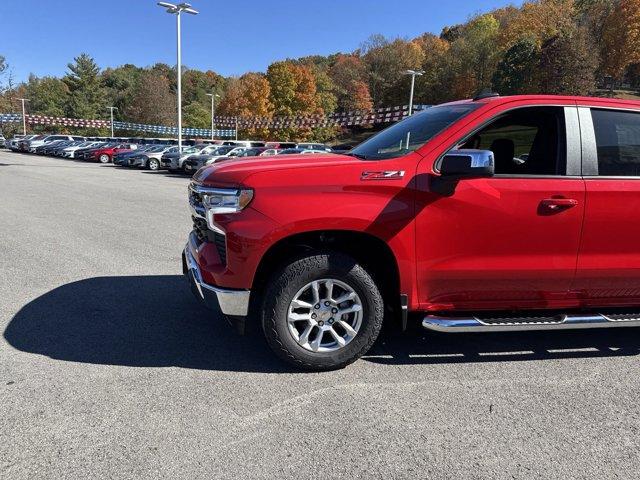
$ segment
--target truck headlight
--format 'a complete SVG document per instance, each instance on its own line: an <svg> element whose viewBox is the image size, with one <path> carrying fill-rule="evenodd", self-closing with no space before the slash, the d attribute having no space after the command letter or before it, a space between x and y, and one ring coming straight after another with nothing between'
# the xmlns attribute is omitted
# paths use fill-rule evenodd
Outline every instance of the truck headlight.
<svg viewBox="0 0 640 480"><path fill-rule="evenodd" d="M236 213L244 209L251 201L253 197L253 189L210 189L212 190L202 192L202 196L203 206L208 213L215 214L223 214Z"/></svg>

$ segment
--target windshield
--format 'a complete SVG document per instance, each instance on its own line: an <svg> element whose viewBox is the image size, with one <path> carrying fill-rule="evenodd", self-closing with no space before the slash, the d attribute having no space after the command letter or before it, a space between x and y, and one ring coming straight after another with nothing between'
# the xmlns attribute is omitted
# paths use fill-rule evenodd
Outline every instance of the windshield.
<svg viewBox="0 0 640 480"><path fill-rule="evenodd" d="M462 104L450 105L429 108L424 112L416 114L397 123L377 134L351 150L350 155L369 160L380 160L400 157L421 147L437 134L481 105L473 103L466 103Z"/></svg>
<svg viewBox="0 0 640 480"><path fill-rule="evenodd" d="M225 146L227 147L220 147L216 149L213 153L216 155L225 155L234 149L236 147L229 146Z"/></svg>

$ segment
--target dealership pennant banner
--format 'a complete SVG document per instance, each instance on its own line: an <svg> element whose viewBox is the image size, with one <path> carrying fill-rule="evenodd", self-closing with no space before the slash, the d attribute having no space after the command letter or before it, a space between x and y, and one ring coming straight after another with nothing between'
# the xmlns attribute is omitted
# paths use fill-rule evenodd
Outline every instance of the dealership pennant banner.
<svg viewBox="0 0 640 480"><path fill-rule="evenodd" d="M139 131L151 133L170 135L177 135L178 131L177 127L172 127L153 125L140 124L117 121L114 121L114 129L120 130ZM210 137L211 135L211 129L182 128L183 135L189 136ZM214 135L219 138L222 137L235 137L235 129L216 129Z"/></svg>
<svg viewBox="0 0 640 480"><path fill-rule="evenodd" d="M380 124L396 122L408 116L408 105L393 107L381 108L368 111L358 111L334 113L329 115L296 116L267 118L255 117L215 117L214 122L220 128L215 130L214 135L218 137L234 137L237 129L261 129L278 130L290 128L347 127L360 126L369 126ZM54 125L72 127L97 128L110 128L112 123L108 120L82 119L36 115L28 114L25 121L31 125ZM113 128L119 130L137 131L167 135L177 135L178 131L177 127L141 124L118 121L113 121ZM183 128L183 135L207 137L211 136L211 129ZM22 114L0 114L0 124L22 122ZM415 105L413 110L418 111L426 109L429 105Z"/></svg>

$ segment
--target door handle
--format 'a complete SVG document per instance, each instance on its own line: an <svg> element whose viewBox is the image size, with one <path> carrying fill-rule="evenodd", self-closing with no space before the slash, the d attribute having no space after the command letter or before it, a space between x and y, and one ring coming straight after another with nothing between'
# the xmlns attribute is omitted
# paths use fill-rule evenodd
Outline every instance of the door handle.
<svg viewBox="0 0 640 480"><path fill-rule="evenodd" d="M549 210L553 211L557 211L572 208L578 205L578 201L576 199L560 198L549 198L541 201L541 206Z"/></svg>

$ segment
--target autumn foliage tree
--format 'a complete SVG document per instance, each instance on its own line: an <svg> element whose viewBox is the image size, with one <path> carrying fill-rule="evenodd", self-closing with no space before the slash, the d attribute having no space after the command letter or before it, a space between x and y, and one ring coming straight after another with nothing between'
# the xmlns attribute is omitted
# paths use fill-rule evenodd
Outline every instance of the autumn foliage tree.
<svg viewBox="0 0 640 480"><path fill-rule="evenodd" d="M365 65L360 56L354 54L346 55L340 55L337 56L333 64L329 70L329 74L334 84L334 88L336 93L338 106L342 111L365 110L370 110L373 105L367 81L367 70Z"/></svg>
<svg viewBox="0 0 640 480"><path fill-rule="evenodd" d="M133 122L172 126L176 124L176 98L174 93L171 89L171 84L168 78L163 75L158 75L150 70L146 70L141 74L138 82L135 88L131 102L123 112L128 120Z"/></svg>
<svg viewBox="0 0 640 480"><path fill-rule="evenodd" d="M451 66L461 74L454 79L453 86L457 97L469 97L482 90L491 87L491 79L499 59L499 51L496 47L497 38L499 31L499 23L492 15L486 14L473 19L461 29L461 34L452 44L448 52Z"/></svg>
<svg viewBox="0 0 640 480"><path fill-rule="evenodd" d="M535 38L531 37L524 37L512 45L506 52L498 64L492 80L494 89L504 95L512 94L535 93L538 88L536 76L537 68L540 61L540 49Z"/></svg>
<svg viewBox="0 0 640 480"><path fill-rule="evenodd" d="M615 6L612 13L604 20L602 38L603 49L606 55L606 61L603 65L603 72L620 80L628 67L633 64L640 63L640 0L620 0Z"/></svg>
<svg viewBox="0 0 640 480"><path fill-rule="evenodd" d="M420 69L426 55L417 42L398 39L391 41L381 36L375 36L363 45L363 60L367 67L368 72L370 92L374 106L395 105L407 103L409 78L402 73L409 69Z"/></svg>
<svg viewBox="0 0 640 480"><path fill-rule="evenodd" d="M597 55L594 55L595 48L590 42L587 32L581 28L577 28L571 32L567 32L553 37L544 42L541 48L539 70L541 91L545 93L573 95L586 95L595 90L595 72L597 65Z"/></svg>
<svg viewBox="0 0 640 480"><path fill-rule="evenodd" d="M255 117L266 118L271 118L273 114L273 106L270 100L271 94L270 85L265 75L258 73L248 73L238 78L231 80L226 91L225 95L219 105L217 114L227 116L247 118ZM265 132L253 130L248 132L251 136L264 135Z"/></svg>

